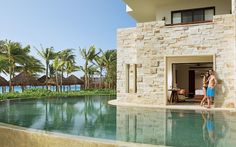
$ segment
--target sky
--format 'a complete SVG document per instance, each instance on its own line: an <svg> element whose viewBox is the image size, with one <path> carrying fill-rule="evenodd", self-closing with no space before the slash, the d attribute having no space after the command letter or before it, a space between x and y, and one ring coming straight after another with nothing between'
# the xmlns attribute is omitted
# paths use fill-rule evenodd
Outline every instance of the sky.
<svg viewBox="0 0 236 147"><path fill-rule="evenodd" d="M78 64L82 66L83 62L79 54L79 48L89 48L89 46L93 45L104 50L111 49L116 49L116 30L119 28L135 27L135 20L126 13L124 0L0 0L1 5L0 14L0 40L4 40L6 39L19 42L24 46L29 44L31 47L31 54L35 56L36 58L41 59L34 48L35 47L40 49L40 43L44 48L49 47L53 47L57 51L68 48L72 48L75 49L76 59ZM82 76L82 72L76 72L76 76Z"/></svg>

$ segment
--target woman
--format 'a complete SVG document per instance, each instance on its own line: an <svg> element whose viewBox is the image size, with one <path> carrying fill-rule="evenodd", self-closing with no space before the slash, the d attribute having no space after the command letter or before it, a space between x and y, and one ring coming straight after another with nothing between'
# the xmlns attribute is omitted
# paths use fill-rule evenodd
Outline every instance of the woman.
<svg viewBox="0 0 236 147"><path fill-rule="evenodd" d="M207 94L206 96L207 88L208 84L210 75L209 72L206 72L204 76L203 77L203 86L204 96L200 104L202 107L204 105L206 100L207 100Z"/></svg>

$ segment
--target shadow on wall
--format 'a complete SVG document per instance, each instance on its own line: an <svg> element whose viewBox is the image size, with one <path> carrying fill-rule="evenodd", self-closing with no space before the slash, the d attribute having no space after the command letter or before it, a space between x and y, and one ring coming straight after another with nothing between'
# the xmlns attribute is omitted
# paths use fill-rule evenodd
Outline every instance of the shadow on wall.
<svg viewBox="0 0 236 147"><path fill-rule="evenodd" d="M236 104L235 106L235 99L234 97L226 99L224 98L229 97L230 90L229 88L223 79L219 79L218 77L219 77L217 73L215 73L217 80L217 86L216 93L217 97L214 99L215 103L216 108L217 107L230 108L235 108Z"/></svg>
<svg viewBox="0 0 236 147"><path fill-rule="evenodd" d="M216 107L231 108L235 108L235 99L234 97L227 99L225 99L225 97L229 97L228 93L229 94L230 93L229 88L225 82L226 81L224 81L220 79L218 79L217 91L216 92L217 98L215 99L215 103Z"/></svg>

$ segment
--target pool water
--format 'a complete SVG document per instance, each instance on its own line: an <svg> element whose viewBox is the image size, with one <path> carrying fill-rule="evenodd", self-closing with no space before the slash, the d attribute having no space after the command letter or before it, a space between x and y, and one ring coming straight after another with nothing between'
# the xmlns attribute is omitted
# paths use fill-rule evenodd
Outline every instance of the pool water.
<svg viewBox="0 0 236 147"><path fill-rule="evenodd" d="M76 98L41 99L35 100L32 99L24 100L5 101L0 103L0 122L30 128L73 135L83 136L113 140L157 145L161 145L183 147L209 147L213 146L218 147L236 147L236 113L225 112L187 111L160 109L126 108L128 107L115 107L108 104L109 100L116 99L112 96L93 96L91 97L83 96Z"/></svg>

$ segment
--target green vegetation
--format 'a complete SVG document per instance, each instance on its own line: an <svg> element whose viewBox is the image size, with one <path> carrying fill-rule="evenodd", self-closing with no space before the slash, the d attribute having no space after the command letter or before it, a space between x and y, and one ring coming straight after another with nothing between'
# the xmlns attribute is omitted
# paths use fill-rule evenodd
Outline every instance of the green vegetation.
<svg viewBox="0 0 236 147"><path fill-rule="evenodd" d="M28 73L36 78L39 78L39 75L46 74L46 79L44 83L40 83L45 85L48 90L48 78L56 78L56 92L62 92L64 73L67 77L74 72L79 71L83 73L82 81L84 79L84 89L88 89L96 87L100 89L116 89L116 61L117 63L116 54L116 50L110 50L102 51L101 49L97 50L95 46L92 46L87 49L85 48L74 49L63 49L57 52L55 51L53 47L47 48L43 48L41 44L41 50L35 48L38 52L39 56L43 59L44 64L41 63L41 60L36 59L34 56L30 55L31 47L28 45L24 47L18 42L11 41L7 40L0 40L0 73L2 73L9 77L9 82L10 92L14 93L14 89L13 86L21 86L23 90L26 85L14 85L11 80L18 74L24 72ZM75 64L78 59L74 53L79 51L81 58L80 56L79 60L84 60L83 66ZM100 78L99 85L100 86L96 86L97 82L94 77ZM1 87L6 85L0 85ZM37 86L36 84L32 86Z"/></svg>
<svg viewBox="0 0 236 147"><path fill-rule="evenodd" d="M45 69L46 75L45 73L46 77L46 81L45 85L46 83L46 87L48 90L48 82L47 84L49 75L48 73L49 71L50 61L54 59L56 54L55 55L53 47L44 49L41 44L41 51L37 49L35 49L39 52L38 53L41 57L41 59L42 57L44 61L45 59L45 67L46 65Z"/></svg>
<svg viewBox="0 0 236 147"><path fill-rule="evenodd" d="M8 93L0 94L0 100L9 99L26 98L49 98L66 97L73 97L84 96L101 95L116 95L116 91L109 89L90 89L78 91L60 92L54 92L49 90L43 89L30 89L25 91L21 93Z"/></svg>

